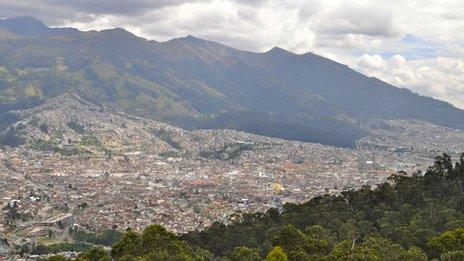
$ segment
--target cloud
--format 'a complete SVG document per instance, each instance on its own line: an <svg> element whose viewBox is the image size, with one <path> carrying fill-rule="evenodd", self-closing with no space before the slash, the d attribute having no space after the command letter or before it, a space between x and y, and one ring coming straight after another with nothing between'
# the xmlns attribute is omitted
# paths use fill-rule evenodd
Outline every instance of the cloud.
<svg viewBox="0 0 464 261"><path fill-rule="evenodd" d="M359 71L368 75L382 79L397 86L406 87L418 93L429 96L435 97L442 100L447 101L459 107L464 109L464 61L458 57L440 57L408 60L400 55L395 55L386 61L381 55L374 55L364 54L351 66Z"/></svg>
<svg viewBox="0 0 464 261"><path fill-rule="evenodd" d="M168 6L175 6L195 1L193 0L136 0L132 1L122 0L100 0L96 1L92 0L42 0L38 1L28 0L21 1L11 0L1 0L0 4L2 7L2 14L9 13L16 15L27 15L38 16L43 19L50 20L56 19L56 21L69 19L71 20L83 14L90 16L112 15L133 16L139 15L150 11L150 10L162 8ZM55 13L58 9L62 12Z"/></svg>
<svg viewBox="0 0 464 261"><path fill-rule="evenodd" d="M315 42L315 46L322 48L335 48L347 50L360 49L379 49L383 42L381 38L374 37L366 35L358 34L346 34L336 35L330 34L326 35L318 33Z"/></svg>
<svg viewBox="0 0 464 261"><path fill-rule="evenodd" d="M97 15L104 15L111 14L131 16L132 15L137 15L148 12L153 9L157 9L162 8L168 6L174 6L194 1L176 0L158 0L154 1L150 0L139 0L135 1L119 0L100 0L96 1L92 0L63 0L59 1L53 0L50 2L58 2L57 4L69 7L78 12L83 12L92 14Z"/></svg>
<svg viewBox="0 0 464 261"><path fill-rule="evenodd" d="M375 55L363 54L359 59L357 63L358 67L366 69L372 69L376 70L381 69L384 65L385 67L385 62L381 56L379 55Z"/></svg>
<svg viewBox="0 0 464 261"><path fill-rule="evenodd" d="M371 36L379 36L392 37L400 35L400 31L399 26L395 24L393 17L393 11L389 8L373 8L372 4L362 4L345 1L324 16L318 30L325 34L333 34L337 35L352 34L357 34Z"/></svg>
<svg viewBox="0 0 464 261"><path fill-rule="evenodd" d="M448 0L443 4L438 0L410 1L406 2L398 0L355 1L291 0L134 0L130 1L124 0L0 0L0 17L27 15L36 17L51 25L58 26L66 25L77 26L85 30L119 26L141 32L145 37L157 40L164 40L189 34L204 36L212 36L216 39L232 39L231 36L238 37L236 42L232 41L226 42L236 47L250 49L254 51L262 51L277 45L298 52L310 51L316 48L334 48L361 49L367 51L384 48L407 33L432 41L444 41L449 45L455 37L460 39L464 37L460 32L464 22L457 17L450 23L449 18L463 9L463 4L459 5L459 1ZM249 37L249 44L245 44L244 37ZM291 43L296 38L298 43Z"/></svg>
<svg viewBox="0 0 464 261"><path fill-rule="evenodd" d="M234 2L246 5L255 6L259 6L269 2L268 0L233 0L233 2Z"/></svg>
<svg viewBox="0 0 464 261"><path fill-rule="evenodd" d="M302 21L310 19L315 15L316 15L321 12L323 5L321 1L322 0L306 0L302 5L299 10L299 16Z"/></svg>

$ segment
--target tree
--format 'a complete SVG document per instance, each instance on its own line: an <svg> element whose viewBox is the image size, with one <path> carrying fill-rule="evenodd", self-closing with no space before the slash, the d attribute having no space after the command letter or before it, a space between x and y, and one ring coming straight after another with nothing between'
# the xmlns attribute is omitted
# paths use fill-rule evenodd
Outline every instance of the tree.
<svg viewBox="0 0 464 261"><path fill-rule="evenodd" d="M33 254L44 255L42 254L46 254L50 251L49 250L46 246L42 244L38 244L33 251Z"/></svg>
<svg viewBox="0 0 464 261"><path fill-rule="evenodd" d="M204 260L210 258L211 256L210 252L191 246L185 242L180 240L176 235L168 231L163 227L159 225L152 225L145 228L142 235L132 231L127 232L112 248L112 255L115 259L119 259L123 258L127 260L131 260L140 258L143 260L189 260L193 259L198 260Z"/></svg>
<svg viewBox="0 0 464 261"><path fill-rule="evenodd" d="M318 249L320 253L328 254L332 248L335 242L335 237L331 234L330 230L323 227L319 225L312 225L314 226L310 226L305 229L305 233L313 244L316 245L313 247Z"/></svg>
<svg viewBox="0 0 464 261"><path fill-rule="evenodd" d="M399 245L392 242L387 239L379 237L369 237L358 243L354 239L353 241L347 240L341 242L336 245L332 251L331 256L339 260L405 260L401 258L406 256L407 252Z"/></svg>
<svg viewBox="0 0 464 261"><path fill-rule="evenodd" d="M448 173L452 171L453 167L452 160L451 162L451 157L445 153L444 152L442 156L436 156L435 161L433 168L436 172L443 173Z"/></svg>
<svg viewBox="0 0 464 261"><path fill-rule="evenodd" d="M451 251L464 250L464 228L459 228L461 229L456 229L451 231L447 231L440 235L431 239L428 244L428 246L430 249L431 253L434 257L438 257L440 253L445 253Z"/></svg>
<svg viewBox="0 0 464 261"><path fill-rule="evenodd" d="M144 229L142 236L142 243L143 251L145 252L149 252L156 248L169 248L169 244L176 239L175 235L169 232L163 227L159 225L150 225Z"/></svg>
<svg viewBox="0 0 464 261"><path fill-rule="evenodd" d="M455 251L450 251L443 254L441 256L440 260L447 261L455 261L464 260L464 251L462 250L459 250Z"/></svg>
<svg viewBox="0 0 464 261"><path fill-rule="evenodd" d="M136 256L141 255L142 249L142 237L137 233L132 231L128 231L121 239L121 240L116 243L113 247L111 252L113 257L117 258L121 257L125 255L129 255Z"/></svg>
<svg viewBox="0 0 464 261"><path fill-rule="evenodd" d="M415 247L413 247L409 249L408 248L407 252L402 255L401 255L400 259L406 261L426 261L428 260L427 256L422 249Z"/></svg>
<svg viewBox="0 0 464 261"><path fill-rule="evenodd" d="M22 245L20 249L20 255L22 256L30 253L30 249L28 245Z"/></svg>
<svg viewBox="0 0 464 261"><path fill-rule="evenodd" d="M273 248L267 256L265 260L266 261L288 261L288 257L280 246L277 246Z"/></svg>
<svg viewBox="0 0 464 261"><path fill-rule="evenodd" d="M366 247L356 245L354 241L348 240L344 240L335 245L330 255L330 259L339 260L380 260L380 259L374 250Z"/></svg>
<svg viewBox="0 0 464 261"><path fill-rule="evenodd" d="M202 260L210 256L210 252L195 249L185 242L180 240L176 235L168 231L163 227L159 225L151 225L144 229L142 236L142 251L144 258L148 258L148 260L189 260L194 258L198 260Z"/></svg>
<svg viewBox="0 0 464 261"><path fill-rule="evenodd" d="M270 208L266 213L266 214L273 222L278 223L281 221L281 216L279 210L275 208Z"/></svg>
<svg viewBox="0 0 464 261"><path fill-rule="evenodd" d="M79 260L79 258L83 260L94 261L111 261L111 258L109 254L103 248L99 247L95 247L84 253L79 255L77 260Z"/></svg>
<svg viewBox="0 0 464 261"><path fill-rule="evenodd" d="M280 231L278 237L273 240L274 245L279 245L288 252L291 251L301 251L305 252L308 247L309 249L308 240L306 235L292 225L284 225Z"/></svg>
<svg viewBox="0 0 464 261"><path fill-rule="evenodd" d="M260 256L257 250L255 249L250 248L242 246L243 247L238 247L234 249L230 256L231 261L257 261L261 260Z"/></svg>

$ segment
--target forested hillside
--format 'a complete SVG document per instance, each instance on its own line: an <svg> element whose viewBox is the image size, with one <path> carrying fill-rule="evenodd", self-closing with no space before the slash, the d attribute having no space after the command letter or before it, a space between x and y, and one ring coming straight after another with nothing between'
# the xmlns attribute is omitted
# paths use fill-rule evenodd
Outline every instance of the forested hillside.
<svg viewBox="0 0 464 261"><path fill-rule="evenodd" d="M424 173L407 174L402 172L392 175L386 183L380 185L376 188L364 187L358 190L346 191L338 195L327 195L314 198L303 204L286 204L282 212L272 208L265 213L239 214L231 218L231 223L226 225L218 223L203 231L196 231L183 235L175 235L156 225L148 227L141 233L130 231L125 233L119 241L114 244L110 253L100 248L94 248L82 254L78 260L162 260L356 260L425 260L437 258L441 260L464 260L464 154L454 165L450 157L446 155L436 157L436 163ZM57 256L49 260L60 260Z"/></svg>

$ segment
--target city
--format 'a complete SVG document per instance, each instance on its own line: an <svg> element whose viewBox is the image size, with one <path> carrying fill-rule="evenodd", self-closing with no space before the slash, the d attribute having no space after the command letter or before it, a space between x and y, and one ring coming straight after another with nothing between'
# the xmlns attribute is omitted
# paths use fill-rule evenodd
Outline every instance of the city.
<svg viewBox="0 0 464 261"><path fill-rule="evenodd" d="M464 148L464 132L417 121L378 121L364 124L371 134L357 142L357 149L346 149L310 143L276 139L229 130L202 130L188 131L151 120L129 116L112 108L100 108L84 101L75 95L67 94L51 100L33 110L17 112L25 117L15 125L18 137L26 137L26 144L16 147L4 147L0 152L0 192L2 203L0 232L9 243L9 248L19 249L22 245L73 241L68 229L97 232L109 229L124 230L129 228L138 231L153 223L161 224L173 232L180 234L210 226L215 222L227 223L236 213L263 212L270 208L282 209L284 203L300 203L325 193L336 194L343 190L358 188L365 185L373 186L385 181L390 175L399 171L413 172L425 169L434 162L434 156L442 152L457 156L459 148ZM401 135L394 134L398 128L402 128Z"/></svg>

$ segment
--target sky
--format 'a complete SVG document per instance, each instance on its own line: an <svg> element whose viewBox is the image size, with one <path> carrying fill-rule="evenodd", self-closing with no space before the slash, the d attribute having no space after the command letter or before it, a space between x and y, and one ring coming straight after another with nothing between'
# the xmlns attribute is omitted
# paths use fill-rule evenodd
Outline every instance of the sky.
<svg viewBox="0 0 464 261"><path fill-rule="evenodd" d="M464 1L460 0L274 0L6 0L0 0L0 17L33 16L52 26L60 27L65 26L74 27L84 30L98 30L117 27L124 28L139 36L153 40L162 41L189 35L222 43L239 49L258 52L263 52L277 46L296 53L313 52L345 64L358 71L367 75L376 77L397 86L408 88L415 92L447 101L456 106L464 109Z"/></svg>

